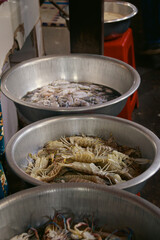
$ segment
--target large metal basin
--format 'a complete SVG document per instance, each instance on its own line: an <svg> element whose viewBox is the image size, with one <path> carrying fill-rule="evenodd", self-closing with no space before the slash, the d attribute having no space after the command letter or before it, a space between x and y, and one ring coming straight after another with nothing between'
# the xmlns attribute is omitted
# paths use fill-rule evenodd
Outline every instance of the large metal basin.
<svg viewBox="0 0 160 240"><path fill-rule="evenodd" d="M48 117L59 115L68 115L80 113L83 114L91 114L96 113L112 115L118 115L124 107L128 97L134 93L139 86L140 82L140 77L136 70L124 62L111 58L95 55L72 54L65 56L52 56L29 60L18 65L7 72L2 78L1 88L3 93L16 104L19 114L29 123ZM58 108L53 108L45 106L38 106L32 103L28 103L21 100L21 97L25 95L27 92L42 86L48 84L57 79L64 79L77 82L80 81L97 83L106 85L120 92L122 95L115 99L106 103L90 107Z"/></svg>
<svg viewBox="0 0 160 240"><path fill-rule="evenodd" d="M37 227L46 222L45 215L50 217L54 215L54 210L62 210L66 209L74 213L76 217L81 217L81 219L85 216L95 217L93 218L97 220L97 225L102 226L107 225L113 229L129 227L135 232L135 240L152 240L150 239L159 240L160 238L160 209L145 200L130 193L117 189L109 188L105 188L101 186L82 184L63 184L57 185L53 185L33 188L23 191L8 197L0 202L0 240L7 240L14 236L27 230L28 226Z"/></svg>
<svg viewBox="0 0 160 240"><path fill-rule="evenodd" d="M146 181L154 174L159 170L160 164L160 140L151 131L140 125L130 121L115 117L100 115L92 115L81 116L77 115L79 116L56 117L39 121L28 126L24 128L14 135L9 142L6 149L6 157L9 164L12 169L20 178L29 183L33 185L48 185L48 184L35 179L24 173L23 169L27 166L28 161L26 159L28 153L32 153L36 151L41 147L48 141L58 139L62 136L69 136L79 134L86 134L86 135L102 137L104 139L108 139L111 133L112 133L118 143L122 145L126 145L132 147L139 147L143 158L147 158L152 160L150 164L146 168L146 169L142 174L135 178L126 182L114 185L115 188L124 189L133 193L138 193L143 187Z"/></svg>
<svg viewBox="0 0 160 240"><path fill-rule="evenodd" d="M104 14L108 13L115 14L117 15L115 17L111 19L107 18L108 19L104 18L104 39L107 40L112 40L116 38L121 37L124 32L128 29L131 23L131 19L137 14L138 10L134 5L128 2L120 1L111 1L105 0L104 3ZM70 25L69 21L69 17L65 15L61 10L60 12L60 16L64 18L66 20L66 24L69 30ZM62 9L68 14L69 14L69 8L70 7L66 6Z"/></svg>
<svg viewBox="0 0 160 240"><path fill-rule="evenodd" d="M111 1L105 1L104 4L104 13L107 12L113 13L116 14L120 14L121 16L114 19L110 19L104 20L104 34L105 40L111 40L118 37L122 36L122 35L129 27L130 26L132 17L133 17L137 14L138 10L134 5L128 2L120 1L115 1L109 2Z"/></svg>

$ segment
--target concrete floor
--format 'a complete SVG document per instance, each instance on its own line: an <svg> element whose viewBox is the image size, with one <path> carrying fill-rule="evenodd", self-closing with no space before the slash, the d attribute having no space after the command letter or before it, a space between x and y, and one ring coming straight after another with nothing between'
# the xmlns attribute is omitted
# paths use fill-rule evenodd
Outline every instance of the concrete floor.
<svg viewBox="0 0 160 240"><path fill-rule="evenodd" d="M150 56L139 55L139 50L136 46L137 40L136 38L135 44L136 60L136 64L137 70L141 77L141 84L138 91L139 97L139 108L134 110L132 117L134 121L146 127L155 133L160 138L160 86L160 70L159 66L160 60L160 55ZM142 192L141 193L141 197L145 198L159 207L160 207L160 171L147 182ZM46 33L46 28L45 30L44 38L45 36L46 53L48 54L51 48L51 44L56 45L56 53L66 53L69 51L69 47L68 43L61 47L62 40L68 38L68 31L61 29L55 29L55 33L58 31L59 38L57 40L57 35L50 31L48 36ZM7 165L5 166L7 178L9 183L10 193L14 193L14 192L24 189L29 187L17 178L10 170ZM35 56L34 50L31 52L32 44L29 38L23 49L22 53L17 52L16 54L11 57L11 61L14 65L18 62ZM60 34L65 31L65 37ZM46 41L47 37L49 41ZM27 54L30 52L30 56ZM14 179L14 181L11 180Z"/></svg>
<svg viewBox="0 0 160 240"><path fill-rule="evenodd" d="M134 110L132 117L134 121L146 127L152 131L160 138L160 54L148 55L143 54L146 47L146 42L145 34L143 28L144 24L144 20L142 17L141 1L137 0L130 1L138 8L138 13L132 21L132 26L134 39L136 60L136 67L141 77L141 82L140 86L138 90L139 96L139 108ZM160 207L160 171L158 171L146 184L141 193L141 196L159 207Z"/></svg>
<svg viewBox="0 0 160 240"><path fill-rule="evenodd" d="M152 131L160 138L160 68L156 66L160 63L160 55L150 56L146 56L136 55L137 70L141 77L141 83L138 91L139 95L139 108L134 110L132 117L134 121L146 127ZM159 207L160 207L160 170L154 176L150 178L141 192L141 196Z"/></svg>

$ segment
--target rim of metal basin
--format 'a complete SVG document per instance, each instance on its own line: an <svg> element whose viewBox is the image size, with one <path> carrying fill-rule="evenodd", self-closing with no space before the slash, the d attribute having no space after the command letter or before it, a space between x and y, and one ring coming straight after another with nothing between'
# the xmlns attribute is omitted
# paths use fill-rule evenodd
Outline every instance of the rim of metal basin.
<svg viewBox="0 0 160 240"><path fill-rule="evenodd" d="M6 207L13 204L19 199L28 199L37 196L42 196L44 193L47 197L47 195L50 194L55 191L61 191L65 190L69 191L69 189L74 189L77 191L87 191L89 190L101 192L105 192L111 195L115 196L119 196L126 201L137 205L144 209L147 209L147 211L150 211L158 217L160 218L160 209L156 206L150 202L145 199L138 197L135 195L129 192L111 187L107 188L101 185L92 184L84 183L59 183L59 185L53 183L52 185L44 186L39 186L21 191L13 194L1 200L0 205L0 210L1 210Z"/></svg>
<svg viewBox="0 0 160 240"><path fill-rule="evenodd" d="M28 133L33 129L38 128L41 126L44 126L52 122L54 122L62 120L72 119L73 120L78 118L79 119L106 119L113 121L114 123L119 122L121 122L123 126L129 125L137 129L144 134L150 138L154 144L156 151L154 161L143 173L136 177L123 183L119 183L115 185L111 186L114 188L125 189L133 187L147 180L151 177L159 170L160 166L160 160L159 162L160 154L160 147L158 149L158 146L160 146L160 142L159 138L151 131L145 127L137 123L124 119L116 117L111 116L101 115L96 114L91 116L89 115L79 115L63 116L53 117L41 120L31 124L25 127L16 133L10 140L7 145L6 150L6 155L8 163L12 169L19 177L28 182L34 185L48 185L49 183L42 182L31 177L24 172L16 163L16 162L11 160L12 158L12 154L16 141L20 140L23 133L23 132Z"/></svg>
<svg viewBox="0 0 160 240"><path fill-rule="evenodd" d="M123 2L123 1L121 2L117 1L119 2L114 1L116 2L107 1L106 3L110 3L117 4L130 7L132 10L132 12L126 16L125 16L121 18L117 18L112 20L105 20L104 23L110 23L123 21L129 19L133 17L138 13L138 9L132 4L128 2Z"/></svg>
<svg viewBox="0 0 160 240"><path fill-rule="evenodd" d="M23 62L19 64L18 64L9 70L2 76L1 83L1 89L4 95L10 99L14 102L20 105L28 107L35 109L38 109L59 112L63 113L64 112L80 112L99 109L118 103L123 100L124 100L133 94L138 88L140 84L140 77L138 73L133 67L126 63L120 60L114 58L102 56L103 55L85 54L69 54L67 55L55 55L45 56L38 58L34 58ZM80 58L88 58L95 59L108 60L116 64L117 64L121 65L129 70L134 76L134 80L130 89L119 97L110 101L105 102L107 103L97 104L92 106L78 107L67 107L69 108L63 107L56 107L42 106L31 103L26 102L16 97L7 89L6 83L8 76L19 68L24 67L28 65L32 65L35 61L37 63L42 61L46 61L50 59L61 58L59 57L68 58L75 58L73 59Z"/></svg>

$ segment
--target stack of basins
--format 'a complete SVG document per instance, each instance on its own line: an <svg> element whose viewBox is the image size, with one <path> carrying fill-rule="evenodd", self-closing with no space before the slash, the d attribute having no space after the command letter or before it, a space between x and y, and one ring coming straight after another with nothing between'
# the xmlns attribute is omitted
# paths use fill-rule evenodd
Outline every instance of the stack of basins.
<svg viewBox="0 0 160 240"><path fill-rule="evenodd" d="M160 168L160 141L151 131L140 125L127 120L121 119L116 117L122 110L129 96L136 91L140 83L140 77L136 70L124 62L114 59L101 56L72 54L67 56L51 56L27 61L13 68L3 76L1 88L4 94L15 103L19 116L26 126L13 136L6 147L6 156L8 163L16 175L33 186L44 185L24 191L8 197L0 203L0 239L7 239L27 231L29 227L33 227L28 234L41 234L39 229L47 222L46 216L50 217L44 239L150 239L160 239L160 210L150 203L133 194L140 192L146 181ZM67 80L75 84L81 83L81 89L88 93L92 85L96 86L101 85L109 87L106 91L116 90L120 95L106 102L101 102L89 105L88 98L82 99L81 104L72 106L67 105L63 106L50 106L47 100L47 105L40 105L36 103L22 100L25 94L33 90L53 82L65 86ZM72 102L77 103L77 98L72 97ZM68 95L71 95L71 88ZM64 91L68 91L69 86ZM23 239L18 237L14 239ZM36 237L32 239L40 239Z"/></svg>

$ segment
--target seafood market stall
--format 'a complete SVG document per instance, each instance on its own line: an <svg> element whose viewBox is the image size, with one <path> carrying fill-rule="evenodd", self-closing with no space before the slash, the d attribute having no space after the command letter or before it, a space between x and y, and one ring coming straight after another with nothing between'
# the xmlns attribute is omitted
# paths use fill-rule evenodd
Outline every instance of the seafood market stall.
<svg viewBox="0 0 160 240"><path fill-rule="evenodd" d="M72 54L47 56L26 61L14 67L3 75L1 87L3 94L15 104L19 120L23 123L20 130L12 136L7 145L5 156L7 161L4 165L10 185L9 193L21 192L11 195L0 202L0 239L18 239L22 237L41 239L91 239L95 240L118 239L159 239L160 209L135 195L144 188L145 183L160 169L160 141L154 133L146 128L129 120L118 118L117 116L124 106L128 97L136 91L140 84L140 77L137 71L128 64L119 60L102 56L103 52L102 41L104 34L102 29L103 1L96 0L91 16L98 10L95 28L91 27L92 17L86 25L81 20L82 26L75 29L76 22L76 11L75 0L70 0L70 18L71 48ZM89 10L89 1L77 0L78 4L85 6L84 14ZM79 44L77 40L81 31L82 35ZM98 35L94 43L95 30Z"/></svg>
<svg viewBox="0 0 160 240"><path fill-rule="evenodd" d="M68 55L50 56L29 60L16 66L3 75L1 87L3 94L12 101L13 101L17 109L19 120L21 119L23 123L22 127L42 119L59 115L63 116L66 115L89 114L93 117L93 114L105 114L117 116L124 106L128 97L136 91L140 83L140 77L136 70L124 62L111 58L93 54L72 54ZM150 155L144 153L142 157L145 164L145 159L152 162L158 153ZM133 178L132 174L128 173L128 169L122 170L119 164L120 169L126 177ZM8 148L7 159L13 161L12 157L13 151ZM158 169L158 165L154 163L152 175ZM93 156L99 156L90 150L86 150ZM110 168L110 162L109 165L99 166L100 167ZM63 161L67 158L70 164L71 159L66 156ZM101 10L104 14L104 10L99 2ZM54 156L52 156L50 162L54 161ZM75 133L73 128L73 134L80 134L79 132ZM82 39L82 45L84 45L84 39ZM28 145L29 140L26 140L26 144ZM87 3L85 6L85 12L87 8ZM110 178L110 181L115 183L115 178L113 182ZM71 40L71 46L74 41ZM86 134L85 132L81 132L81 134ZM127 167L128 163L123 165ZM72 1L70 5L72 9ZM70 20L72 24L72 16ZM98 41L99 45L102 41ZM101 136L93 136L97 138ZM13 166L11 162L9 166ZM100 34L100 39L103 37ZM63 132L62 135L58 137L63 137ZM52 140L52 137L47 141ZM72 143L66 143L70 145ZM155 153L157 150L153 150ZM28 153L24 151L26 155ZM138 192L136 190L132 192ZM110 131L109 129L105 131ZM33 156L33 161L35 161Z"/></svg>

